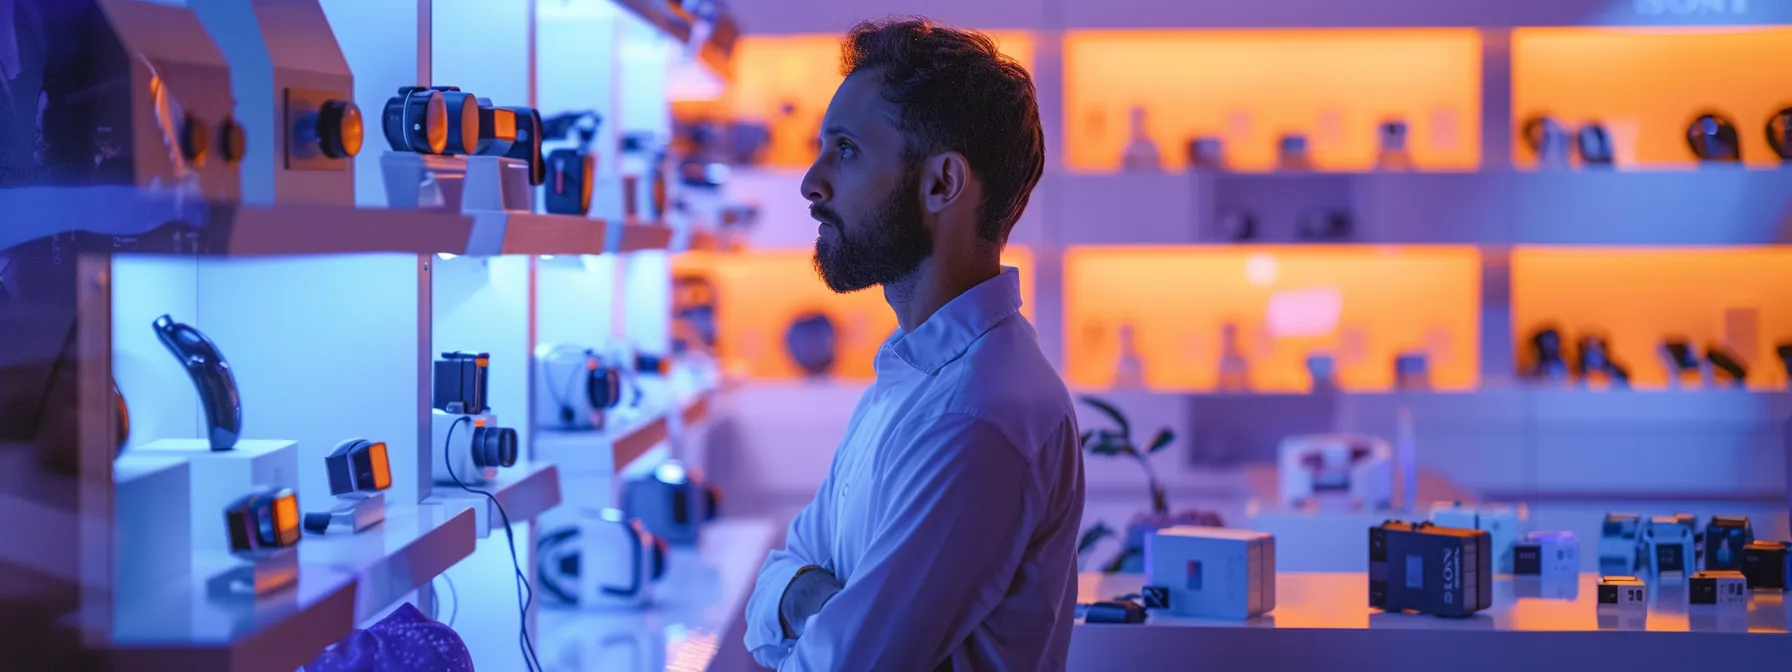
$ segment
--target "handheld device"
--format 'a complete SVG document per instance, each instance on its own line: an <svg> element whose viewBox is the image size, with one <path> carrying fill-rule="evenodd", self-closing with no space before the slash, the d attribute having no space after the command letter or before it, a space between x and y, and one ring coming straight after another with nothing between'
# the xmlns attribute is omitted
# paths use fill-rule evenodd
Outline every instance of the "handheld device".
<svg viewBox="0 0 1792 672"><path fill-rule="evenodd" d="M231 553L248 554L258 551L293 546L300 540L299 511L295 492L286 488L263 488L255 491L232 503L224 511Z"/></svg>

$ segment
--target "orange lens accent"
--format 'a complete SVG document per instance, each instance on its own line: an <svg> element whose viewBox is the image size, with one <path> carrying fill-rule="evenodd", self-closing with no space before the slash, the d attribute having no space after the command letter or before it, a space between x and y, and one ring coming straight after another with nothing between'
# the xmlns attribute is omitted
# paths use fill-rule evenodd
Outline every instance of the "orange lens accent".
<svg viewBox="0 0 1792 672"><path fill-rule="evenodd" d="M339 132L344 153L351 157L358 155L364 144L364 121L358 106L350 101L344 108Z"/></svg>
<svg viewBox="0 0 1792 672"><path fill-rule="evenodd" d="M463 98L461 117L460 137L462 149L470 153L477 147L481 128L477 100L471 96Z"/></svg>
<svg viewBox="0 0 1792 672"><path fill-rule="evenodd" d="M424 133L429 146L430 153L439 154L446 150L447 142L447 115L445 97L439 92L430 92L426 109L424 124Z"/></svg>
<svg viewBox="0 0 1792 672"><path fill-rule="evenodd" d="M296 542L299 523L298 509L295 495L289 492L277 499L273 507L274 525L278 539L278 545L286 546Z"/></svg>
<svg viewBox="0 0 1792 672"><path fill-rule="evenodd" d="M382 442L372 444L369 448L368 452L372 468L373 484L375 489L383 490L391 486L391 475L386 443Z"/></svg>

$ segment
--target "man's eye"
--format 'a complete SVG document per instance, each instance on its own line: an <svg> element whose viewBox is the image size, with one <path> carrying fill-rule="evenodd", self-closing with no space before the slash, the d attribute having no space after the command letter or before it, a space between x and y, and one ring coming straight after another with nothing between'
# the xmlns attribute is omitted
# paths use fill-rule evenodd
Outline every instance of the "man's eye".
<svg viewBox="0 0 1792 672"><path fill-rule="evenodd" d="M841 140L836 143L838 155L842 158L849 158L856 153L856 149L847 141Z"/></svg>

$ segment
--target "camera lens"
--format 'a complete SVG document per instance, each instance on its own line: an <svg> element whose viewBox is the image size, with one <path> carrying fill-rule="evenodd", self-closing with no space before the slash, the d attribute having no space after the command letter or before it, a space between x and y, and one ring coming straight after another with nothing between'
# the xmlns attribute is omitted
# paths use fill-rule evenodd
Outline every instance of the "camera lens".
<svg viewBox="0 0 1792 672"><path fill-rule="evenodd" d="M438 87L444 100L446 115L446 125L443 131L447 139L445 150L437 153L454 154L470 154L477 150L481 131L479 105L476 97L468 93L457 90L452 87Z"/></svg>
<svg viewBox="0 0 1792 672"><path fill-rule="evenodd" d="M500 427L482 427L476 429L473 439L474 456L476 464L481 467L509 467L514 465L518 456L518 437L515 429Z"/></svg>
<svg viewBox="0 0 1792 672"><path fill-rule="evenodd" d="M392 150L429 154L441 154L446 150L448 142L448 107L442 92L408 87L400 90L400 95L388 100L382 113L382 128Z"/></svg>

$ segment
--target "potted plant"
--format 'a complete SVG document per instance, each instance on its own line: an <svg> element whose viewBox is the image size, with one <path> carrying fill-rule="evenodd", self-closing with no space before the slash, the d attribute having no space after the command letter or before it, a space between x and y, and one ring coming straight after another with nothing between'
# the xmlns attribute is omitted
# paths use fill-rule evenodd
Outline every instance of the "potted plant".
<svg viewBox="0 0 1792 672"><path fill-rule="evenodd" d="M1110 403L1091 396L1082 396L1080 401L1099 411L1112 421L1113 427L1086 431L1080 437L1080 445L1091 454L1106 457L1124 456L1136 460L1145 473L1151 507L1149 511L1135 516L1128 524L1121 553L1101 568L1104 573L1143 571L1143 539L1148 532L1177 525L1223 526L1223 521L1216 514L1188 509L1171 516L1165 491L1150 461L1150 456L1167 448L1174 440L1174 432L1168 427L1159 429L1146 444L1139 444L1133 440L1132 427L1123 412ZM1081 535L1078 546L1078 556L1091 549L1102 539L1116 533L1104 523L1098 521Z"/></svg>

